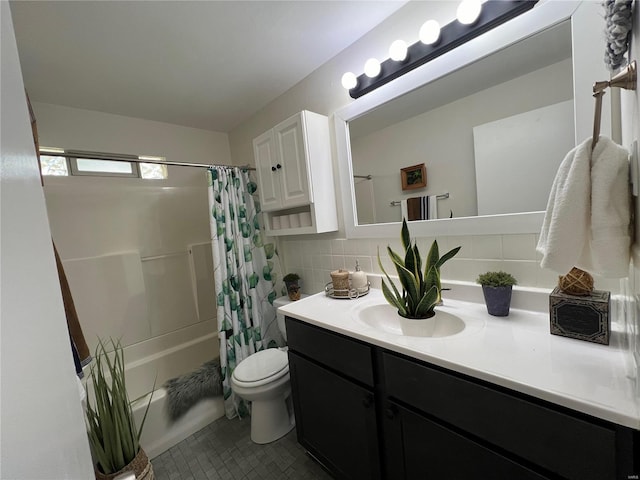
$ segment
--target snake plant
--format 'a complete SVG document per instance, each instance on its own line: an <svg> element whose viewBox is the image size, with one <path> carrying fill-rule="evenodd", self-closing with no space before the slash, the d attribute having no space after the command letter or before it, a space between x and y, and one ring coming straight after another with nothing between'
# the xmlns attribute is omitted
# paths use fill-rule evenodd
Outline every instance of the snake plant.
<svg viewBox="0 0 640 480"><path fill-rule="evenodd" d="M438 245L436 239L432 244L426 259L424 273L422 271L422 260L416 243L412 244L406 220L403 219L401 234L402 245L405 251L403 258L387 246L388 253L396 269L402 288L402 294L398 289L385 270L380 259L380 254L378 249L378 263L387 280L382 279L382 291L387 302L396 308L401 316L409 318L420 319L429 318L435 314L435 307L441 300L440 266L457 254L461 247L455 247L440 258Z"/></svg>

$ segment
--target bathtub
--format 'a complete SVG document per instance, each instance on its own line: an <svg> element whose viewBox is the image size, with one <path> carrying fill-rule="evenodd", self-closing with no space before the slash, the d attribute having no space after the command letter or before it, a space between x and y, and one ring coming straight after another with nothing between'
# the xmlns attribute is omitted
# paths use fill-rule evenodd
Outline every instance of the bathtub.
<svg viewBox="0 0 640 480"><path fill-rule="evenodd" d="M140 442L149 458L154 458L181 441L224 415L223 396L201 400L176 422L171 422L166 414L167 392L162 386L167 380L190 372L219 354L219 343L214 321L200 323L129 346L124 347L126 384L135 419L138 424L142 421L147 403L151 401ZM91 381L85 382L89 396L91 394ZM85 377L89 377L88 371Z"/></svg>
<svg viewBox="0 0 640 480"><path fill-rule="evenodd" d="M222 395L215 398L201 400L184 415L173 423L169 421L165 412L167 396L166 389L160 388L154 391L145 423L143 433L140 442L145 451L150 459L154 458L215 420L225 415ZM133 408L134 416L138 425L143 416L150 393L141 399L133 402Z"/></svg>

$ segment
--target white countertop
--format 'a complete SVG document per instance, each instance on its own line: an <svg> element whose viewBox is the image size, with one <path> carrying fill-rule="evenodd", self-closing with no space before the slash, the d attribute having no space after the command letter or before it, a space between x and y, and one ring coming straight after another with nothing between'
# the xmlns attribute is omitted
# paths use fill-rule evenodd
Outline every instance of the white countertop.
<svg viewBox="0 0 640 480"><path fill-rule="evenodd" d="M355 300L333 299L320 293L280 308L279 312L344 335L499 385L625 426L640 430L640 408L631 357L621 346L620 333L613 331L611 345L606 346L549 334L549 314L511 308L509 317L494 317L489 315L484 304L445 299L445 305L436 309L458 315L465 320L466 328L461 332L450 337L426 338L398 335L373 327L358 319L358 312L371 306L387 304L380 290L372 289L368 295Z"/></svg>

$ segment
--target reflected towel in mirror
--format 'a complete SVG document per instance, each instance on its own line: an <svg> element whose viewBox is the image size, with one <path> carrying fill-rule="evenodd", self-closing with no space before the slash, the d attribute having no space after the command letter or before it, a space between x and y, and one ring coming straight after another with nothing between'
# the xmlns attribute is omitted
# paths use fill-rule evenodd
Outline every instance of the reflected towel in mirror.
<svg viewBox="0 0 640 480"><path fill-rule="evenodd" d="M437 209L437 195L432 195L430 196L426 196L412 197L401 201L401 213L402 217L409 221L436 219L438 218Z"/></svg>

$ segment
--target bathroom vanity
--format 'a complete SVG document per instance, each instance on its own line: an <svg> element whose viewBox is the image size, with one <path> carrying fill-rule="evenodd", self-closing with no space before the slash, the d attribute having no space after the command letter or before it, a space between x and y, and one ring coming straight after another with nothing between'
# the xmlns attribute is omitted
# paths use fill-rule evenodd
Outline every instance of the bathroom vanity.
<svg viewBox="0 0 640 480"><path fill-rule="evenodd" d="M483 305L446 299L442 310L463 319L466 328L453 336L434 338L406 336L378 313L386 307L381 292L374 289L368 296L354 301L332 299L319 294L281 309L286 316L292 391L299 442L338 479L552 479L599 480L636 478L640 471L640 419L636 389L623 348L613 345L607 347L549 335L548 314L514 309L507 318L489 317Z"/></svg>

